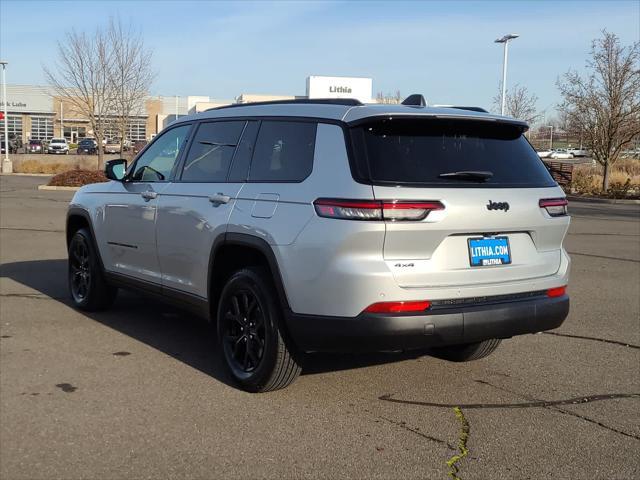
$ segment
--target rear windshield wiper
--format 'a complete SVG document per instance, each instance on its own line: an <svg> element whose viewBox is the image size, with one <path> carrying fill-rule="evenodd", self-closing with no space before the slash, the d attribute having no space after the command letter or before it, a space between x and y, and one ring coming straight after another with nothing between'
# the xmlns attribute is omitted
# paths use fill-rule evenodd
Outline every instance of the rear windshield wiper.
<svg viewBox="0 0 640 480"><path fill-rule="evenodd" d="M440 178L451 179L458 179L474 181L485 181L489 179L493 176L493 173L489 171L457 171L453 172L442 173L438 175Z"/></svg>

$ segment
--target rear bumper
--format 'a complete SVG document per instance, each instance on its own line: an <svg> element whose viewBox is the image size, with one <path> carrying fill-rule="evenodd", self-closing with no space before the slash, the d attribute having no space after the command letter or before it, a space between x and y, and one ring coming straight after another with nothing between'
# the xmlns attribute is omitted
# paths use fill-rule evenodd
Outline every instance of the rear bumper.
<svg viewBox="0 0 640 480"><path fill-rule="evenodd" d="M529 299L478 305L435 308L424 315L361 314L351 318L302 315L291 313L287 316L287 323L293 340L302 351L384 351L417 349L435 346L462 344L494 338L502 338L554 329L561 325L569 313L569 297L565 295L557 298L542 296Z"/></svg>

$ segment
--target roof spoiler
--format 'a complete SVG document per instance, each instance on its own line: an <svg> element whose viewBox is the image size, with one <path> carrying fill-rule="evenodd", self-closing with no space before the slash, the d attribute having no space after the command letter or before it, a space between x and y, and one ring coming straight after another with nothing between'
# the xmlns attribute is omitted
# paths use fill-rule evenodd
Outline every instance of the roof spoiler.
<svg viewBox="0 0 640 480"><path fill-rule="evenodd" d="M423 95L419 94L414 94L410 95L401 102L402 105L408 106L425 107L427 104L425 99Z"/></svg>
<svg viewBox="0 0 640 480"><path fill-rule="evenodd" d="M450 108L463 110L479 112L485 113L489 113L487 110L481 107L471 106L467 106L447 105L433 105L433 107L446 108Z"/></svg>

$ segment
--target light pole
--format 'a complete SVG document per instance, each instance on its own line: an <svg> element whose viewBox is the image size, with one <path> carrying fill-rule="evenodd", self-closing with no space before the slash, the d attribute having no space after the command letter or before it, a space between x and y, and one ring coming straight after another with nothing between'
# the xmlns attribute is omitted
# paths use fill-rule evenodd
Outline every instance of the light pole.
<svg viewBox="0 0 640 480"><path fill-rule="evenodd" d="M514 39L519 37L519 34L507 34L502 37L495 40L494 43L504 43L503 66L502 91L501 96L501 115L505 115L506 86L507 71L508 55L508 44L510 40Z"/></svg>
<svg viewBox="0 0 640 480"><path fill-rule="evenodd" d="M553 125L549 125L548 128L550 128L550 145L549 150L552 150L553 142Z"/></svg>
<svg viewBox="0 0 640 480"><path fill-rule="evenodd" d="M5 157L2 163L1 169L2 173L12 173L12 163L9 157L9 149L8 126L7 104L6 83L6 76L5 72L8 62L4 61L0 61L0 65L2 66L2 79L3 101L4 123L4 137L5 153Z"/></svg>

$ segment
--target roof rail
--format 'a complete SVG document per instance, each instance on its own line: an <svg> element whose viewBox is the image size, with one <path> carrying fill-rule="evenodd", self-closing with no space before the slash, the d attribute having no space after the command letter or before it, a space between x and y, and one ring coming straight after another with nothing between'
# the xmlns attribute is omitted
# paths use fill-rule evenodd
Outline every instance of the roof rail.
<svg viewBox="0 0 640 480"><path fill-rule="evenodd" d="M360 106L365 105L357 99L347 98L328 98L308 99L303 99L277 100L269 101L253 102L233 104L210 108L205 111L207 111L250 106L271 105L311 104L333 105L354 106Z"/></svg>
<svg viewBox="0 0 640 480"><path fill-rule="evenodd" d="M426 101L423 95L419 94L413 94L411 95L410 95L401 102L402 105L409 106L414 106L425 107L426 105Z"/></svg>
<svg viewBox="0 0 640 480"><path fill-rule="evenodd" d="M467 106L445 105L433 105L433 107L448 108L458 109L463 110L473 111L485 113L489 113L487 110L481 107Z"/></svg>

